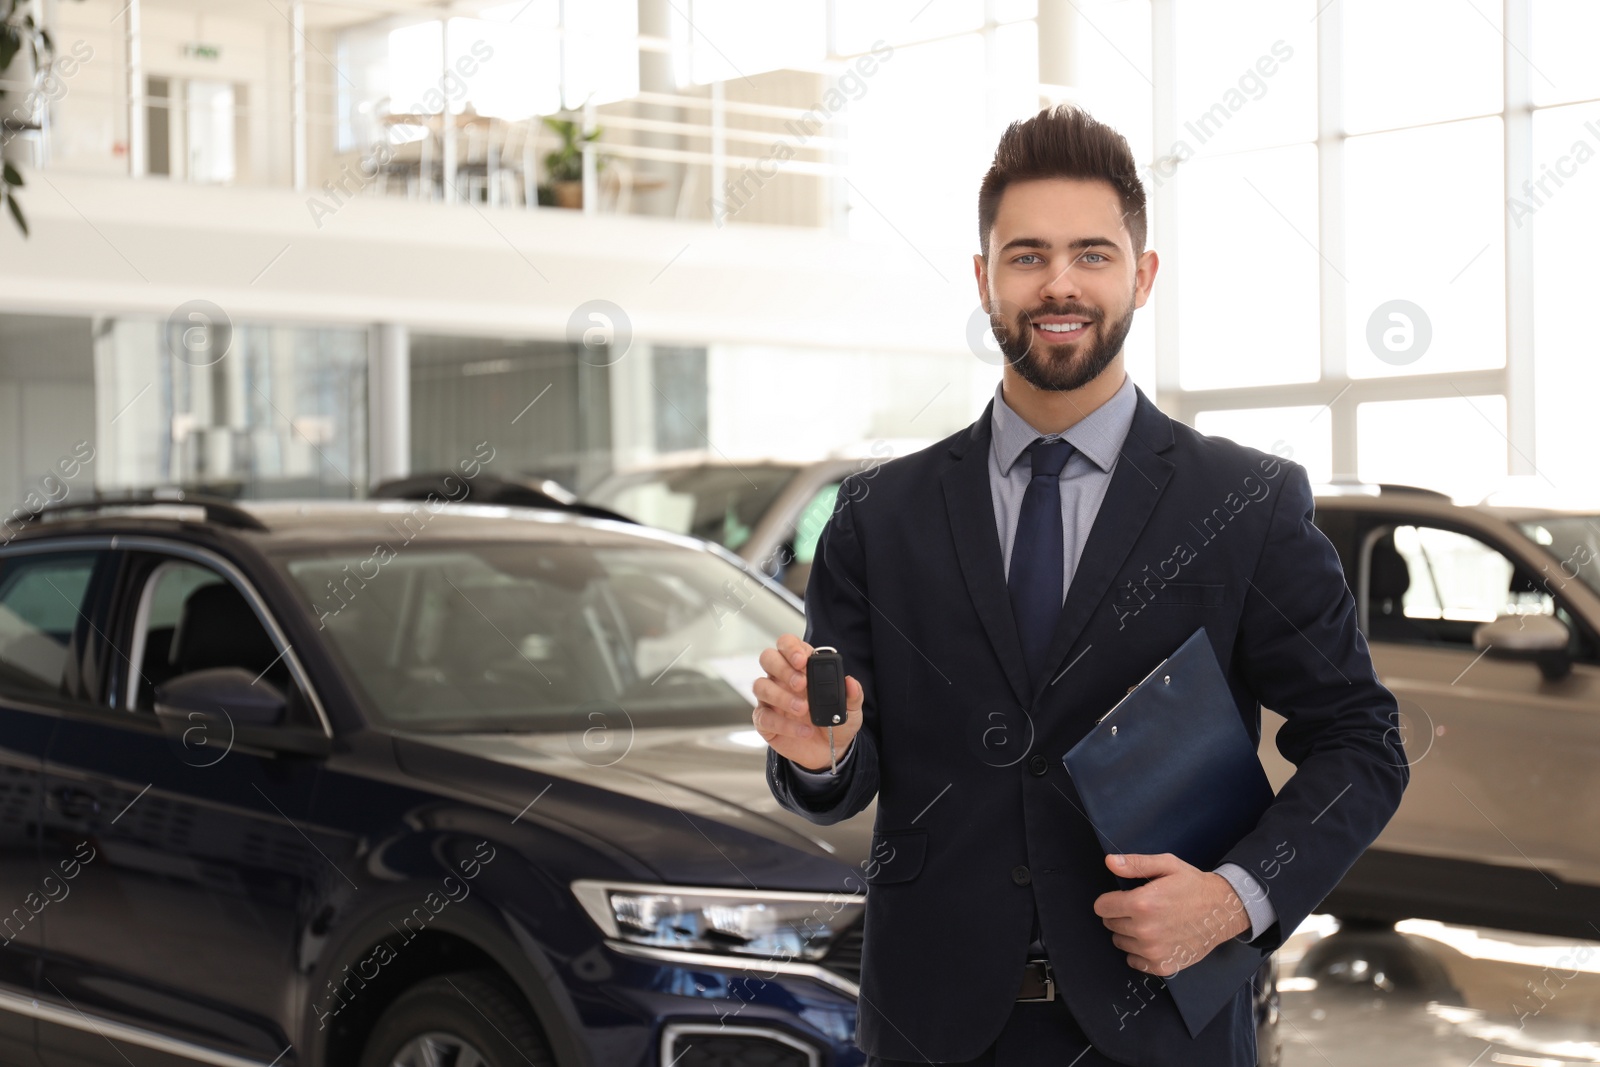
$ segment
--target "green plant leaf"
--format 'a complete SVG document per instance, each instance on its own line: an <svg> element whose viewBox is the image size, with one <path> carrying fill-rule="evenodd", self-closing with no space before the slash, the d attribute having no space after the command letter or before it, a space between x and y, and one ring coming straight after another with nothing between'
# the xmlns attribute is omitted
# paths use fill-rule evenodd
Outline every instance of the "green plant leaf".
<svg viewBox="0 0 1600 1067"><path fill-rule="evenodd" d="M25 183L21 175L11 163L8 162L3 165L3 179L6 184L22 187Z"/></svg>
<svg viewBox="0 0 1600 1067"><path fill-rule="evenodd" d="M29 230L25 219L15 195L6 195L5 200L13 218L25 237L29 235Z"/></svg>

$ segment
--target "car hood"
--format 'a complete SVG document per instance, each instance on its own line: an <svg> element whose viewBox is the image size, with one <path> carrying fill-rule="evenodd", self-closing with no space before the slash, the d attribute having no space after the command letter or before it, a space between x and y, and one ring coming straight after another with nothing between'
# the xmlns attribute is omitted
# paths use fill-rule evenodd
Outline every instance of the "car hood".
<svg viewBox="0 0 1600 1067"><path fill-rule="evenodd" d="M600 754L585 749L583 733L396 734L396 757L408 773L529 810L523 815L580 830L595 844L632 857L662 879L679 883L852 892L864 889L858 876L870 852L873 806L844 822L821 827L779 806L766 781L767 745L750 726L645 727L632 730L625 746Z"/></svg>

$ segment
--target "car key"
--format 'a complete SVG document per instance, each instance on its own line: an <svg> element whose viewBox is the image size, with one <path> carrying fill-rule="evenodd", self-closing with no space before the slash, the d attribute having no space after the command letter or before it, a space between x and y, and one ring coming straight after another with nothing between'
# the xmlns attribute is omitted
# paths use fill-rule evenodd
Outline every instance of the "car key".
<svg viewBox="0 0 1600 1067"><path fill-rule="evenodd" d="M834 727L847 719L845 675L841 656L833 646L820 646L815 649L806 662L806 671L810 720L814 725L828 727L830 755L830 773L837 774L837 762L834 741Z"/></svg>

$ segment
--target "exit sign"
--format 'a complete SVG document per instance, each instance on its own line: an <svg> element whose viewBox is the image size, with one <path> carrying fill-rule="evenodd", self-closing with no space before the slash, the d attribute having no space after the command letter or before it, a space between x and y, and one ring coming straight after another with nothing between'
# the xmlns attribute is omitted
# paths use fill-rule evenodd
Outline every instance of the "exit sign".
<svg viewBox="0 0 1600 1067"><path fill-rule="evenodd" d="M183 54L187 57L212 61L220 60L220 45L193 42L183 44L182 49Z"/></svg>

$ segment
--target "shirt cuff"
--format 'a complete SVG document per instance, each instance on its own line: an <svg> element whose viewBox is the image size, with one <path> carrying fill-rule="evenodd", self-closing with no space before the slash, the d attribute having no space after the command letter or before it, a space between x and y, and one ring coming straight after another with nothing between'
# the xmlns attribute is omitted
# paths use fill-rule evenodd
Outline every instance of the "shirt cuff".
<svg viewBox="0 0 1600 1067"><path fill-rule="evenodd" d="M815 772L804 768L794 761L789 761L795 779L806 792L817 793L829 790L838 784L839 777L829 771ZM842 773L846 763L854 750L854 736L844 752L837 760L838 770Z"/></svg>
<svg viewBox="0 0 1600 1067"><path fill-rule="evenodd" d="M1224 877L1230 884L1244 905L1251 924L1250 929L1235 939L1243 941L1254 941L1277 921L1276 912L1262 884L1240 866L1232 862L1221 864L1214 872Z"/></svg>

